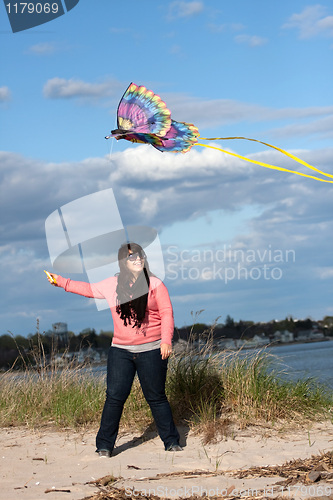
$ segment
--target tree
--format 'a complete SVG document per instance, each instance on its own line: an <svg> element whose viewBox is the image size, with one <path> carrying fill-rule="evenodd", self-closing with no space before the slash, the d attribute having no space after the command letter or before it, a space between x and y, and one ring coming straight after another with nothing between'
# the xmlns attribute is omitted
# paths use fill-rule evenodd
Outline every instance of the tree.
<svg viewBox="0 0 333 500"><path fill-rule="evenodd" d="M97 348L106 349L107 349L110 347L113 335L113 332L105 332L101 331L99 335L97 336L96 340Z"/></svg>
<svg viewBox="0 0 333 500"><path fill-rule="evenodd" d="M79 335L78 338L79 339L81 348L96 347L97 347L97 335L95 329L89 328L82 330Z"/></svg>
<svg viewBox="0 0 333 500"><path fill-rule="evenodd" d="M225 326L228 328L234 328L235 324L234 323L234 319L229 316L231 315L227 315L225 322Z"/></svg>
<svg viewBox="0 0 333 500"><path fill-rule="evenodd" d="M3 350L16 349L16 347L14 339L11 335L7 334L0 336L0 350Z"/></svg>
<svg viewBox="0 0 333 500"><path fill-rule="evenodd" d="M29 340L21 335L16 335L15 338L15 343L20 347L18 348L24 349L28 349L29 347Z"/></svg>

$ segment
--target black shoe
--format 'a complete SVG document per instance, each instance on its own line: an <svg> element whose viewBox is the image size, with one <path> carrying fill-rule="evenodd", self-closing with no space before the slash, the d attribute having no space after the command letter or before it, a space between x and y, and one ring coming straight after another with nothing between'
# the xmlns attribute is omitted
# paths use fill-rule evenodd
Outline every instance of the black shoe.
<svg viewBox="0 0 333 500"><path fill-rule="evenodd" d="M109 458L111 457L111 453L110 451L106 449L101 449L103 450L98 450L99 457L102 458Z"/></svg>
<svg viewBox="0 0 333 500"><path fill-rule="evenodd" d="M183 448L179 445L177 444L175 444L168 447L166 451L176 452L179 451L183 451Z"/></svg>

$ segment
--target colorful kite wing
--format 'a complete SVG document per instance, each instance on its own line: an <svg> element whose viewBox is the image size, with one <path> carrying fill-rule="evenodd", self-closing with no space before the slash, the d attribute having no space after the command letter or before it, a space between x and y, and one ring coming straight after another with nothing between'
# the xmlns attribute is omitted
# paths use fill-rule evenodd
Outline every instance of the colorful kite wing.
<svg viewBox="0 0 333 500"><path fill-rule="evenodd" d="M127 139L127 133L154 134L160 137L164 137L171 125L171 113L162 99L151 91L142 86L131 83L125 92L118 106L117 117L117 123L118 129L111 132L111 137L122 138Z"/></svg>
<svg viewBox="0 0 333 500"><path fill-rule="evenodd" d="M198 128L192 124L183 122L179 122L172 120L171 126L166 135L163 137L161 139L162 144L152 144L155 148L163 152L165 151L170 152L179 152L184 153L188 152L191 148L197 141L199 134Z"/></svg>

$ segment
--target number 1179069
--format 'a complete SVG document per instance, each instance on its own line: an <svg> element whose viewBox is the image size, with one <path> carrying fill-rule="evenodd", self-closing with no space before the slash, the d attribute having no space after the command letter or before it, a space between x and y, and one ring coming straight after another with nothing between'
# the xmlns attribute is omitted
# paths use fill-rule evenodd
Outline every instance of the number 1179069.
<svg viewBox="0 0 333 500"><path fill-rule="evenodd" d="M5 5L9 14L22 14L26 13L33 14L46 14L50 13L54 14L58 13L59 7L57 3L36 3L19 2L12 4L9 3Z"/></svg>
<svg viewBox="0 0 333 500"><path fill-rule="evenodd" d="M332 491L332 487L328 485L309 485L311 486L305 485L293 485L295 486L282 487L280 492L288 492L290 496L295 496L296 492L302 496L307 497L314 497L327 496L331 495Z"/></svg>

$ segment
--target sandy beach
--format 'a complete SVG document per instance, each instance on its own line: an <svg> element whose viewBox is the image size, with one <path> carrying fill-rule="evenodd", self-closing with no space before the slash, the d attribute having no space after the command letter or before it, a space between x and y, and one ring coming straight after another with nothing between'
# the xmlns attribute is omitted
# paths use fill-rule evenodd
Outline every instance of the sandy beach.
<svg viewBox="0 0 333 500"><path fill-rule="evenodd" d="M95 451L95 432L90 430L76 433L71 430L57 431L46 428L35 430L20 428L0 429L1 451L1 479L0 500L65 500L81 500L111 488L103 485L110 477L96 485L96 480L110 476L118 479L111 484L123 492L123 498L138 498L155 496L169 498L186 498L196 495L201 496L227 498L270 498L281 496L288 498L333 498L333 458L329 456L333 449L333 424L325 422L310 427L282 433L270 428L254 427L243 430L235 430L229 437L210 444L203 444L202 438L184 428L180 428L183 451L174 453L165 452L159 437L153 432L143 437L137 432L133 434L122 432L119 436L114 454L111 458L99 458ZM317 458L315 466L311 466L317 473L317 477L293 472L292 467L283 465L292 460L305 460L320 455L322 459L326 453L326 462ZM300 462L294 468L300 470Z"/></svg>

